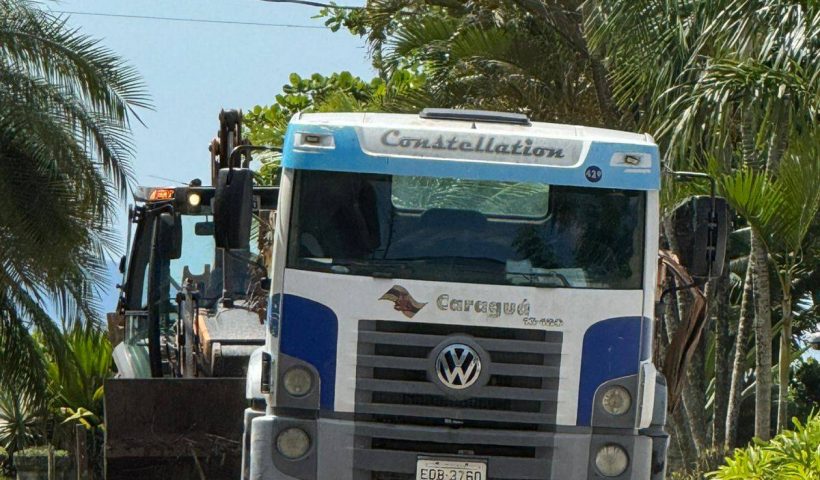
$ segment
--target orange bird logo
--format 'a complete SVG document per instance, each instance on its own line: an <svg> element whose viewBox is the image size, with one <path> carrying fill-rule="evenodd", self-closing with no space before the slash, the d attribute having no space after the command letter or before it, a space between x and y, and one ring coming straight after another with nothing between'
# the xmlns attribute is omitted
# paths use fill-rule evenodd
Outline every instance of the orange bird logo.
<svg viewBox="0 0 820 480"><path fill-rule="evenodd" d="M395 285L378 299L394 302L394 309L404 314L406 317L411 318L427 304L416 301L404 287L397 285Z"/></svg>

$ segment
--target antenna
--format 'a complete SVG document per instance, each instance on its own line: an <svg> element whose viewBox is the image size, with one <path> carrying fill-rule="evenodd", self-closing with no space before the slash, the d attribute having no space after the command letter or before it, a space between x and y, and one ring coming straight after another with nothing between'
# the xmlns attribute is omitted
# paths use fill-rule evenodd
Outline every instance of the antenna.
<svg viewBox="0 0 820 480"><path fill-rule="evenodd" d="M188 183L173 179L170 178L153 175L147 175L148 178L152 178L161 180L165 181L169 181L180 185L186 186L189 184Z"/></svg>

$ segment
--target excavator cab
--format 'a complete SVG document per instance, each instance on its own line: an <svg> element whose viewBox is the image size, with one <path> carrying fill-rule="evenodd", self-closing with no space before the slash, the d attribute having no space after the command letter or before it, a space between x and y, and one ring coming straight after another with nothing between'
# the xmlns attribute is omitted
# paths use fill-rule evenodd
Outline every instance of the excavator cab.
<svg viewBox="0 0 820 480"><path fill-rule="evenodd" d="M276 207L278 188L254 186L250 169L237 162L221 161L222 150L229 156L244 144L238 134L242 130L230 121L241 121L241 114L222 112L220 134L212 145L213 186L204 186L196 179L187 186L168 188L139 188L135 195L135 206L130 209L129 254L120 266L123 277L117 310L107 316L118 374L105 384L106 447L106 478L166 478L177 476L235 477L239 475L241 420L245 406L244 391L249 354L264 343L264 327L255 306L267 270L259 251L269 227L266 222ZM222 139L240 144L220 149Z"/></svg>

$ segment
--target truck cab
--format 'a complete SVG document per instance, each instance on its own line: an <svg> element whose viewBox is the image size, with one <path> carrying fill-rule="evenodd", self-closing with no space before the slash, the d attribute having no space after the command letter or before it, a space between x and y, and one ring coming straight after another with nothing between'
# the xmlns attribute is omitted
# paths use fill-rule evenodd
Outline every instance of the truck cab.
<svg viewBox="0 0 820 480"><path fill-rule="evenodd" d="M253 406L245 411L243 478L257 480L304 480L575 479L582 478L663 479L668 438L665 432L666 384L651 362L659 229L660 158L650 135L576 126L532 122L522 115L475 111L428 109L417 115L355 113L303 114L292 118L285 140L274 240L265 346L251 356L246 394Z"/></svg>

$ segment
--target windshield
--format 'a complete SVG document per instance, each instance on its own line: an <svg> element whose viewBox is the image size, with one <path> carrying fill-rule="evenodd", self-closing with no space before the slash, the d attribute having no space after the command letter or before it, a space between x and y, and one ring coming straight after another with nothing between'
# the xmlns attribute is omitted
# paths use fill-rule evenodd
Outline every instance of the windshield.
<svg viewBox="0 0 820 480"><path fill-rule="evenodd" d="M188 279L196 285L199 292L200 306L209 306L222 296L224 278L222 257L223 253L215 248L213 218L209 215L193 215L188 214L177 217L181 220L183 241L180 258L169 261L169 282L171 287L172 297L182 289L183 282ZM233 289L232 295L242 297L246 295L256 256L258 252L256 241L251 241L249 250L234 250L230 252L226 262ZM253 222L254 231L257 227L257 221L254 217Z"/></svg>
<svg viewBox="0 0 820 480"><path fill-rule="evenodd" d="M215 242L213 236L213 226L212 217L205 215L182 215L177 218L181 223L183 240L180 258L171 260L169 272L171 287L174 294L182 289L182 284L187 277L204 288L199 289L202 294L202 298L209 299L217 298L221 293L221 270L215 261Z"/></svg>
<svg viewBox="0 0 820 480"><path fill-rule="evenodd" d="M292 268L343 274L455 282L575 288L640 289L642 285L645 197L644 192L510 182L478 181L457 179L314 171L297 171L289 240L288 266Z"/></svg>
<svg viewBox="0 0 820 480"><path fill-rule="evenodd" d="M211 308L222 295L224 281L222 252L216 249L213 234L213 221L210 215L194 215L186 214L177 216L177 221L181 222L182 238L181 257L176 259L159 261L161 284L159 289L163 298L172 303L186 279L190 280L199 292L199 306ZM148 273L153 235L153 218L148 226L143 222L139 223L129 266L126 289L128 301L125 308L132 310L144 310L148 308L148 297L150 277ZM258 252L257 243L252 240L250 251L238 250L230 251L228 266L234 297L244 297L247 293L248 285L253 269L262 267L254 267ZM167 306L164 311L173 312L176 306ZM254 219L253 229L258 230L258 222Z"/></svg>

